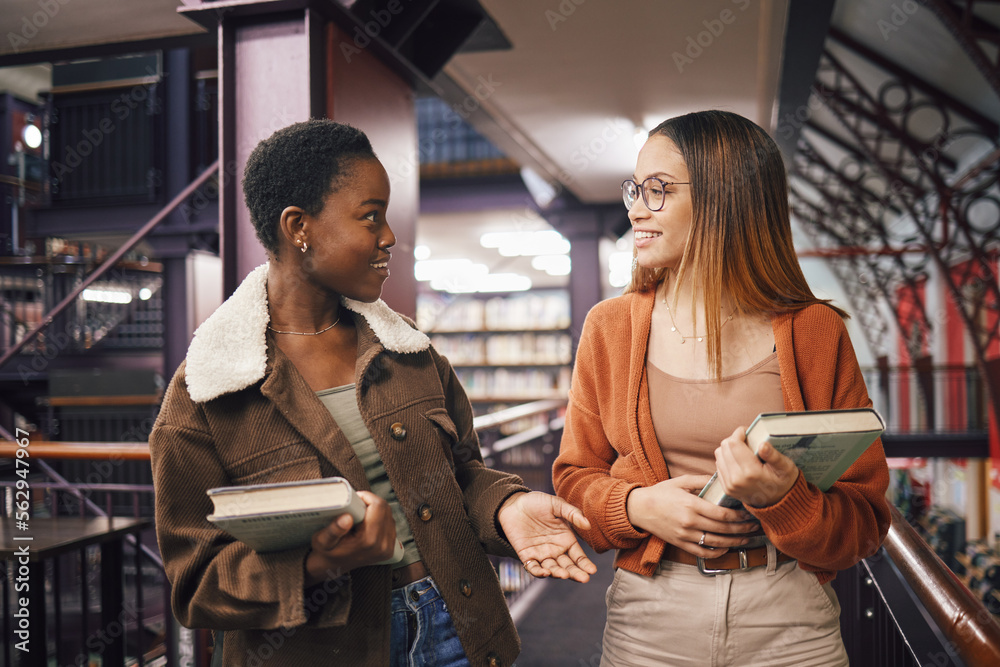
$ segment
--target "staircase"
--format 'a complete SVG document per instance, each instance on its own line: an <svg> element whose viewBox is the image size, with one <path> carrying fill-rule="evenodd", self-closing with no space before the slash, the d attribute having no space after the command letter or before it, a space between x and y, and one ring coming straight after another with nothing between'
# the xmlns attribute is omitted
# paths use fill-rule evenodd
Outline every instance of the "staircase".
<svg viewBox="0 0 1000 667"><path fill-rule="evenodd" d="M33 257L0 257L0 356L22 343L21 349L0 368L0 401L51 440L117 440L105 429L69 433L61 425L63 417L69 418L76 407L95 407L106 410L130 401L129 395L136 393L146 396L162 392L163 311L161 265L136 259L121 262L103 279L92 282L71 306L53 318L51 325L27 343L25 337L42 323L42 319L93 271L98 257L63 254ZM122 378L144 374L155 387L138 388ZM104 374L104 380L92 388L85 378L89 373Z"/></svg>

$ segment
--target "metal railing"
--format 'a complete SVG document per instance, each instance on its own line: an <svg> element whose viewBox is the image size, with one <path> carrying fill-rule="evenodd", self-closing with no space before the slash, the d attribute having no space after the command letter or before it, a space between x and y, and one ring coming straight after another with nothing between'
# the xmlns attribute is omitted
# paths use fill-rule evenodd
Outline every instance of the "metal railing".
<svg viewBox="0 0 1000 667"><path fill-rule="evenodd" d="M151 533L139 529L116 539L121 545L120 551L95 544L77 547L45 558L40 565L46 583L40 591L33 581L33 595L51 599L52 630L31 641L30 662L14 662L12 622L10 614L4 613L2 652L6 665L47 663L49 654L55 657L56 664L92 664L96 658L104 664L124 667L126 652L133 661L128 664L156 666L170 664L166 639L172 628L166 576ZM0 517L10 526L24 487L28 488L30 525L36 527L46 520L54 521L51 530L60 530L59 517L115 517L112 494L128 494L133 498L131 518L153 520L141 510L152 505L140 500L153 495L151 485L117 484L71 484L46 462L32 446L30 451L32 479L0 480ZM5 612L10 608L11 585L18 571L18 563L12 560L3 564L2 602ZM51 443L48 452L58 459L66 445ZM120 610L109 610L109 599L123 600ZM107 590L107 585L117 577L122 590ZM95 616L105 620L96 628L93 623ZM93 500L103 494L103 507ZM3 451L2 458L13 456L15 452ZM156 589L159 594L149 595L149 589ZM4 442L8 451L14 443ZM111 562L104 562L112 553Z"/></svg>
<svg viewBox="0 0 1000 667"><path fill-rule="evenodd" d="M978 367L946 364L936 365L922 363L914 366L867 368L863 370L867 386L876 408L886 421L887 429L882 439L887 456L918 457L967 457L980 458L988 456L988 429L992 409L986 381Z"/></svg>
<svg viewBox="0 0 1000 667"><path fill-rule="evenodd" d="M553 493L551 470L558 449L563 420L559 413L566 408L567 400L553 399L531 402L474 418L474 427L480 438L482 455L487 466L520 476L526 485L533 490ZM531 590L544 580L537 580L526 573L518 559L493 557L501 584L510 605L512 616L517 618L526 606L530 606L532 597Z"/></svg>
<svg viewBox="0 0 1000 667"><path fill-rule="evenodd" d="M114 275L93 283L74 308L70 309L54 321L45 334L37 337L22 351L46 359L60 353L86 351L98 346L130 349L162 347L163 337L161 289L162 283L158 263L141 267L135 262L132 267L118 266ZM0 353L16 345L42 321L46 310L50 309L66 294L82 281L93 262L84 257L32 257L0 258L0 297ZM28 373L38 371L29 364Z"/></svg>
<svg viewBox="0 0 1000 667"><path fill-rule="evenodd" d="M984 432L988 427L990 412L989 397L986 380L982 376L978 367L950 364L864 368L864 376L876 406L887 420L888 431L899 433L937 431L942 432Z"/></svg>
<svg viewBox="0 0 1000 667"><path fill-rule="evenodd" d="M488 465L520 476L527 486L535 490L553 493L551 470L557 454L563 426L563 418L558 414L565 408L567 401L560 399L550 399L528 403L476 418L474 425L481 438L481 450ZM506 426L516 426L511 435L505 435Z"/></svg>

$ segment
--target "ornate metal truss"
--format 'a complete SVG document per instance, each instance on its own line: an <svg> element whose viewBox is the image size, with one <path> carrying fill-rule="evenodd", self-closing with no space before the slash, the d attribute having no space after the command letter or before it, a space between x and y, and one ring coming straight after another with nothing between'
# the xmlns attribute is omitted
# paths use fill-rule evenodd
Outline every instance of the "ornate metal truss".
<svg viewBox="0 0 1000 667"><path fill-rule="evenodd" d="M1000 362L986 358L1000 340L997 318L1000 300L996 269L1000 243L1000 146L996 122L836 32L830 35L887 74L883 83L871 91L828 50L823 53L813 97L834 117L837 127L807 126L792 166L791 199L793 210L807 225L826 256L834 258L834 269L866 324L875 321L877 306L863 306L859 301L880 296L893 307L897 324L902 325L898 295L902 287L915 291L933 261L971 341L975 360L987 382L996 419L1000 423ZM964 21L942 22L957 36L966 52L984 38L995 42L1000 31L971 14L972 0L967 1ZM923 355L925 340L945 318L945 311L929 316L921 299L914 299L917 331L901 329L913 360ZM1000 95L996 63L975 62ZM964 11L946 0L925 0L935 13ZM806 136L810 131L825 141L826 152ZM840 154L836 165L822 155ZM861 275L871 277L871 283L859 285Z"/></svg>
<svg viewBox="0 0 1000 667"><path fill-rule="evenodd" d="M830 165L803 135L800 139L794 162L790 189L792 209L798 218L809 222L804 228L824 257L830 260L830 266L848 295L853 312L860 319L864 333L871 349L879 356L887 355L888 325L878 303L883 300L893 306L892 312L901 331L909 329L899 316L897 285L906 284L916 293L918 281L925 275L924 259L914 254L908 264L903 252L896 252L881 223L880 211L887 206L878 197ZM916 336L910 335L904 337L912 358L921 357L931 328L922 305L918 300Z"/></svg>
<svg viewBox="0 0 1000 667"><path fill-rule="evenodd" d="M889 327L883 314L878 307L879 300L885 297L887 280L882 276L873 273L874 279L869 278L868 268L862 257L852 255L828 256L830 267L839 282L845 289L852 316L860 321L860 328L871 350L879 357L888 356L886 346L889 340ZM827 217L824 211L799 195L793 184L791 194L791 207L796 216L813 222L803 226L803 230L817 248L822 248L835 233L826 225Z"/></svg>
<svg viewBox="0 0 1000 667"><path fill-rule="evenodd" d="M976 10L985 6L996 7L996 0L962 0L958 2L947 0L917 0L923 5L930 9L955 39L997 95L1000 95L1000 29L979 17ZM982 48L984 44L989 45L987 49Z"/></svg>

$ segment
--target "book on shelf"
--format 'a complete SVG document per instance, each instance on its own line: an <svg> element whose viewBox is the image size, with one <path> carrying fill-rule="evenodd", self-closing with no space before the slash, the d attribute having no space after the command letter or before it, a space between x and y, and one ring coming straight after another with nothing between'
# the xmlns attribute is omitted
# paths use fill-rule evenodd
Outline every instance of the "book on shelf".
<svg viewBox="0 0 1000 667"><path fill-rule="evenodd" d="M213 504L213 513L206 519L259 553L278 551L307 545L316 531L328 525L343 513L349 514L356 525L364 519L367 506L348 481L340 476L316 479L268 484L220 487L206 491ZM397 539L394 555L383 563L397 563L403 556L403 547Z"/></svg>
<svg viewBox="0 0 1000 667"><path fill-rule="evenodd" d="M884 422L875 410L869 408L815 411L787 413L760 413L746 430L746 442L753 452L757 453L765 442L770 442L773 447L793 460L802 471L805 479L824 491L830 488L841 476L884 431ZM726 507L741 507L741 502L726 495L716 472L698 495L702 498Z"/></svg>

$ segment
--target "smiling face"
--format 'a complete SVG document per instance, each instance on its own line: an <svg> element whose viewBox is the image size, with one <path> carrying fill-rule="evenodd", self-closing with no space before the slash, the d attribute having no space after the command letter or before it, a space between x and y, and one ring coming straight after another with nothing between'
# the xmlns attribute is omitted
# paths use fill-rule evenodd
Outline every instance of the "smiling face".
<svg viewBox="0 0 1000 667"><path fill-rule="evenodd" d="M302 214L301 239L309 245L301 266L307 279L321 289L363 302L374 302L380 297L383 284L389 274L389 249L397 241L385 218L391 189L385 169L377 159L359 158L346 165L345 173L337 181L337 189L326 196L322 210L317 215Z"/></svg>
<svg viewBox="0 0 1000 667"><path fill-rule="evenodd" d="M637 262L641 267L675 269L679 266L684 253L692 223L691 185L667 185L664 190L664 205L659 211L650 211L642 197L637 197L628 214L634 233ZM685 161L673 141L661 135L654 135L648 139L639 153L633 179L640 186L647 178L654 177L668 183L688 183L690 179Z"/></svg>

